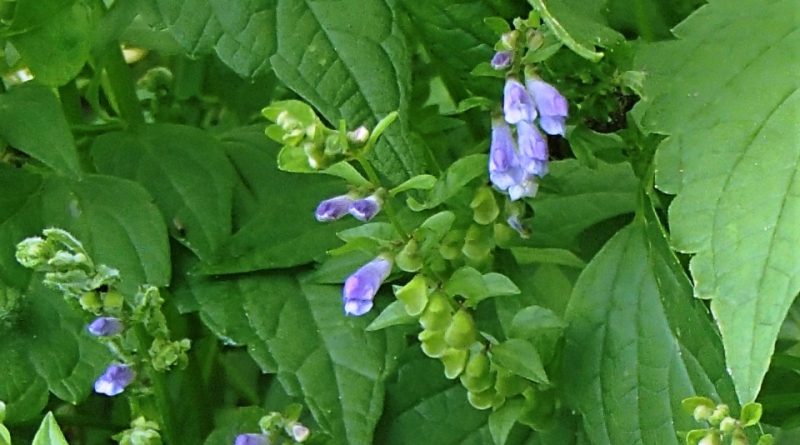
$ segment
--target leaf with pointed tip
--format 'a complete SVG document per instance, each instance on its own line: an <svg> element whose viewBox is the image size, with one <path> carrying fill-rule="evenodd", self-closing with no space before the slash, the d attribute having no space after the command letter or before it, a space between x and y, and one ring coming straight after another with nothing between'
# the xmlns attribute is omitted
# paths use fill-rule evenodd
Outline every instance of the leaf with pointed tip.
<svg viewBox="0 0 800 445"><path fill-rule="evenodd" d="M727 359L741 402L753 401L760 390L782 321L800 288L800 232L796 229L800 214L800 141L793 130L800 115L800 78L795 74L800 66L800 42L797 23L797 3L791 0L768 2L748 0L734 4L712 0L673 30L679 40L644 46L637 57L637 67L649 73L644 86L645 99L633 111L646 131L669 135L659 147L655 158L656 186L666 193L677 194L668 211L673 245L678 251L696 254L690 262L696 297L711 299L711 309L721 331ZM736 46L729 58L720 48ZM746 45L740 45L743 34L750 35Z"/></svg>
<svg viewBox="0 0 800 445"><path fill-rule="evenodd" d="M42 421L32 441L32 445L69 445L54 417L52 412L48 412Z"/></svg>

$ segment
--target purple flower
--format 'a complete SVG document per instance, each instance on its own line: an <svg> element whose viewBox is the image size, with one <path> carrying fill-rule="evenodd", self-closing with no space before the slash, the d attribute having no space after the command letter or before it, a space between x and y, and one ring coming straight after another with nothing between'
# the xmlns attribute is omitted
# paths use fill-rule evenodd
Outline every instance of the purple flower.
<svg viewBox="0 0 800 445"><path fill-rule="evenodd" d="M235 440L234 445L269 445L270 443L269 439L263 434L245 433L247 434L239 434Z"/></svg>
<svg viewBox="0 0 800 445"><path fill-rule="evenodd" d="M354 200L348 195L342 195L324 200L317 206L315 213L316 219L321 222L326 222L339 219L349 212L353 204Z"/></svg>
<svg viewBox="0 0 800 445"><path fill-rule="evenodd" d="M497 51L491 61L491 65L493 69L498 70L502 70L509 67L512 61L513 57L513 53L510 51Z"/></svg>
<svg viewBox="0 0 800 445"><path fill-rule="evenodd" d="M522 180L508 188L508 193L511 200L515 201L524 197L534 197L538 190L538 183L534 176L526 175Z"/></svg>
<svg viewBox="0 0 800 445"><path fill-rule="evenodd" d="M514 141L509 127L504 121L494 120L492 126L492 138L490 147L489 164L489 169L490 179L497 188L504 191L521 180L522 171L514 145Z"/></svg>
<svg viewBox="0 0 800 445"><path fill-rule="evenodd" d="M392 268L392 264L391 260L383 256L379 256L368 263L364 265L346 279L343 289L343 298L344 310L347 315L359 316L368 312L373 307L373 299L382 283L389 275Z"/></svg>
<svg viewBox="0 0 800 445"><path fill-rule="evenodd" d="M99 337L106 337L119 334L124 329L123 323L118 318L110 317L98 317L87 326L87 330L93 335Z"/></svg>
<svg viewBox="0 0 800 445"><path fill-rule="evenodd" d="M129 366L120 364L111 364L106 370L94 383L94 390L98 393L113 396L120 394L134 379L135 373Z"/></svg>
<svg viewBox="0 0 800 445"><path fill-rule="evenodd" d="M532 122L536 115L536 111L533 105L533 102L528 92L520 82L513 78L507 78L504 89L504 116L506 121L510 124L515 124L521 121Z"/></svg>
<svg viewBox="0 0 800 445"><path fill-rule="evenodd" d="M364 222L371 220L381 209L382 200L374 194L365 198L354 201L349 210L350 214L357 219Z"/></svg>
<svg viewBox="0 0 800 445"><path fill-rule="evenodd" d="M520 158L520 162L526 173L532 174L541 177L547 173L548 152L547 141L534 125L524 121L520 121L517 126L519 152Z"/></svg>
<svg viewBox="0 0 800 445"><path fill-rule="evenodd" d="M530 237L530 231L528 227L523 223L519 215L514 214L514 215L509 216L507 220L507 224L519 234L521 238L526 239Z"/></svg>
<svg viewBox="0 0 800 445"><path fill-rule="evenodd" d="M538 79L531 79L526 82L528 90L534 101L540 117L539 123L541 127L547 134L554 135L564 135L565 131L565 121L568 114L568 104L565 98L551 85Z"/></svg>

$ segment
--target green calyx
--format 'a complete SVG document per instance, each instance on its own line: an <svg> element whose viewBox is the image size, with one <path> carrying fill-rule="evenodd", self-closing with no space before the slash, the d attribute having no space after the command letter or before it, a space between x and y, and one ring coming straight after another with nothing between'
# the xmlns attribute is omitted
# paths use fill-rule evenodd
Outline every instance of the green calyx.
<svg viewBox="0 0 800 445"><path fill-rule="evenodd" d="M428 303L428 289L426 276L419 274L402 287L395 290L395 296L403 303L408 315L413 316L418 316L424 311Z"/></svg>

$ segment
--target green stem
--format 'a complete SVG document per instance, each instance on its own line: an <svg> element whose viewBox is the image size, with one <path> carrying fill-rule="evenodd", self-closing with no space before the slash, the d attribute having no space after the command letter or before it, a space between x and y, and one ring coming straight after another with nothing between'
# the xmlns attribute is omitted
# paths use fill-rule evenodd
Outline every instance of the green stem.
<svg viewBox="0 0 800 445"><path fill-rule="evenodd" d="M406 241L410 239L410 235L404 230L397 217L394 211L390 197L388 197L383 206L384 209L390 222L401 237ZM357 157L356 159L364 170L370 182L372 182L377 187L382 187L380 179L373 167L366 159L363 154Z"/></svg>
<svg viewBox="0 0 800 445"><path fill-rule="evenodd" d="M154 419L159 425L165 443L172 445L176 445L178 443L175 439L173 431L173 424L172 411L170 406L166 383L164 377L164 373L153 369L149 361L145 361L145 366L147 366L147 373L150 380L152 393L154 400L158 418ZM142 325L138 325L134 328L139 346L139 350L141 354L147 354L151 338ZM132 415L135 416L138 414L132 411Z"/></svg>
<svg viewBox="0 0 800 445"><path fill-rule="evenodd" d="M122 51L118 44L114 41L113 45L107 48L105 60L105 69L108 77L111 93L118 107L121 118L127 122L129 126L134 127L142 126L145 123L139 101L135 92L135 87L130 70L123 57Z"/></svg>

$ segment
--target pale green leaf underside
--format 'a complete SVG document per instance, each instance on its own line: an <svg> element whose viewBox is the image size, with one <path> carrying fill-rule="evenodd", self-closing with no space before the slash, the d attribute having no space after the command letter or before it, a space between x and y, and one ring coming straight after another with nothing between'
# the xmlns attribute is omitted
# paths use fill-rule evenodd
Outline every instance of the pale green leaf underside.
<svg viewBox="0 0 800 445"><path fill-rule="evenodd" d="M678 195L669 209L673 246L680 251L697 254L690 263L695 285L695 297L712 299L711 307L721 331L728 363L741 402L755 400L767 369L777 334L789 307L800 289L800 176L800 137L796 131L800 116L800 16L794 0L770 1L747 0L735 3L716 1L696 12L674 30L679 40L646 48L640 53L637 64L650 76L645 85L646 100L635 109L645 129L669 135L659 148L656 160L656 183L661 190Z"/></svg>
<svg viewBox="0 0 800 445"><path fill-rule="evenodd" d="M732 384L725 373L720 341L700 302L692 301L690 286L660 233L647 233L644 223L638 220L615 235L584 270L576 284L566 315L569 326L566 331L565 364L563 381L571 383L565 387L570 404L584 415L584 425L593 444L680 444L675 431L696 428L690 416L682 411L680 401L698 393L726 401L733 396Z"/></svg>
<svg viewBox="0 0 800 445"><path fill-rule="evenodd" d="M32 445L69 445L54 417L52 412L48 412L44 418L32 441Z"/></svg>

